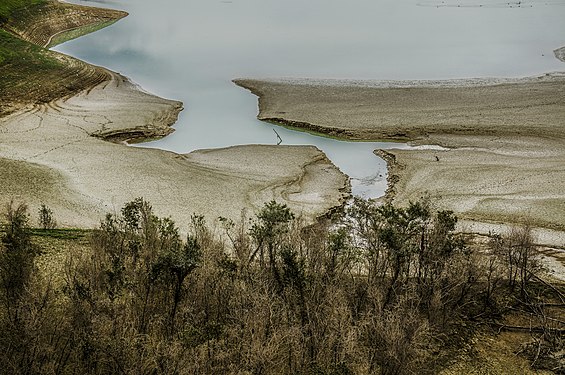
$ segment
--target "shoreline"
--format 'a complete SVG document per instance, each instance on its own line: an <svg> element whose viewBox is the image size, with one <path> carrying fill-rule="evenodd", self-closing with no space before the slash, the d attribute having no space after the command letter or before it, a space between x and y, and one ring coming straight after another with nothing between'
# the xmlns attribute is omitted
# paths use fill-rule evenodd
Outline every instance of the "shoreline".
<svg viewBox="0 0 565 375"><path fill-rule="evenodd" d="M300 128L352 140L420 142L431 134L495 135L504 136L517 134L513 120L528 121L521 127L522 134L537 136L556 131L565 138L565 129L558 127L564 104L565 71L540 76L512 79L494 79L431 81L387 81L354 81L350 86L344 80L234 79L235 84L258 96L259 120ZM515 115L517 111L524 112L519 116Z"/></svg>
<svg viewBox="0 0 565 375"><path fill-rule="evenodd" d="M4 77L0 77L0 90L4 91L0 111L0 118L21 110L78 94L85 90L89 90L101 83L109 81L111 77L108 71L46 48L55 35L64 36L60 41L72 39L106 26L126 16L127 12L73 5L60 2L45 2L12 10L11 16L3 20L0 27L0 58L4 65Z"/></svg>
<svg viewBox="0 0 565 375"><path fill-rule="evenodd" d="M96 27L106 27L111 23L116 22L129 15L125 11L96 7L91 7L58 1L50 2L30 6L15 10L12 18L7 22L1 25L2 28L23 39L34 44L45 48L50 45L53 39L58 36L74 31L84 29L84 32L75 33L67 38L61 39L64 41L80 37L96 30Z"/></svg>
<svg viewBox="0 0 565 375"><path fill-rule="evenodd" d="M565 240L565 192L561 191L565 183L565 151L565 127L561 125L565 114L565 72L554 72L535 77L513 78L463 79L440 81L395 81L283 79L237 79L233 82L258 96L259 120L270 121L354 140L358 139L403 141L416 145L431 144L441 146L447 150L375 150L376 154L385 160L388 166L388 188L383 200L402 204L428 194L439 209L452 209L466 226L474 223L477 233L488 234L490 228L506 228L510 225L528 223L538 228L540 244L564 247ZM556 57L565 47L555 51Z"/></svg>
<svg viewBox="0 0 565 375"><path fill-rule="evenodd" d="M361 79L337 79L327 78L323 79L313 78L295 78L291 77L269 78L237 78L232 80L233 83L245 89L248 83L259 82L277 84L311 86L339 87L378 88L382 89L399 88L460 88L494 86L504 84L521 84L538 82L541 80L548 80L565 76L565 71L555 71L535 75L519 77L492 77L470 78L440 79L429 79L415 80L411 79L403 80L383 80ZM565 46L553 51L556 57L560 60L565 59ZM256 90L257 86L253 86L247 90Z"/></svg>
<svg viewBox="0 0 565 375"><path fill-rule="evenodd" d="M173 131L171 127L182 108L182 103L161 98L143 91L125 77L110 71L52 51L29 47L33 53L62 61L66 70L78 67L77 73L69 74L79 80L63 95L42 99L34 92L15 101L16 109L0 117L0 130L3 135L0 150L0 168L7 177L0 182L0 204L14 198L28 202L33 213L40 204L49 205L62 227L95 227L107 212L117 212L124 203L141 196L152 204L157 215L172 218L183 232L187 230L192 213L203 215L214 226L219 215L239 221L244 210L249 218L267 202L274 199L285 204L308 224L342 206L349 195L349 179L317 148L310 146L271 146L249 145L179 154L161 150L127 147L124 143L165 136ZM101 73L103 80L84 81L84 71ZM74 15L74 5L51 2L50 7L59 5ZM88 14L87 20L101 8L78 7ZM64 21L55 20L53 28L69 24ZM33 36L36 31L20 34ZM44 74L43 79L57 79Z"/></svg>
<svg viewBox="0 0 565 375"><path fill-rule="evenodd" d="M484 153L478 165L490 162L494 156L500 157L497 150L480 148L481 142L494 140L498 137L519 138L514 141L527 143L525 139L547 136L550 129L553 137L564 138L565 130L554 126L561 119L555 115L563 110L562 101L555 102L555 94L561 92L565 77L563 73L549 73L543 76L518 79L481 79L438 81L355 81L351 82L339 80L295 80L283 79L266 81L250 80L252 81L233 80L238 85L247 88L259 97L259 119L279 122L300 128L308 128L317 132L328 133L339 138L408 141L419 144L435 144L450 148L446 151L425 150L419 151L407 151L393 150L387 153L390 158L394 157L397 165L412 166L410 172L405 168L396 174L391 166L389 177L395 180L389 183L386 199L400 203L416 198L423 193L421 188L414 189L408 182L417 174L416 167L436 176L436 180L445 184L445 178L440 177L447 172L451 172L453 167L437 168L439 164L428 163L434 155L439 162L437 154L442 152L442 160L448 160L445 155L453 155L459 152ZM94 104L93 114L105 119L94 123L96 125L87 131L79 125L71 124L87 132L90 139L100 138L104 142L123 143L141 141L151 138L165 136L174 130L169 126L174 123L182 107L182 103L162 99L140 91L126 78L99 67L93 68L105 72L109 77L105 82L95 84L77 94L69 95L45 104L36 105L14 114L15 122L26 122L25 118L30 112L34 115L38 112L42 113L41 123L50 115L59 115L69 109L67 104L82 100L79 106L87 107ZM549 102L543 97L541 103L530 106L519 103L505 109L513 112L518 108L544 107L543 115L547 115L549 107L549 118L553 120L548 129L547 122L540 121L539 113L520 114L520 120L529 119L543 125L531 126L527 125L517 133L512 121L506 119L507 113L500 115L498 107L490 110L496 114L495 119L503 122L501 127L497 127L483 118L483 130L477 131L473 122L463 127L428 116L422 116L421 109L412 110L409 114L424 118L425 122L416 127L412 126L411 120L395 121L394 113L385 119L393 124L384 130L377 126L383 124L359 121L359 115L380 120L379 112L369 108L377 103L382 106L378 99L386 99L395 103L408 94L412 101L430 93L434 95L440 94L438 99L445 100L453 107L452 93L464 93L474 99L480 98L491 107L492 101L485 97L485 90L495 90L489 94L498 96L500 90L511 92L514 98L522 96L524 91L532 91L533 86L533 91L548 94ZM269 95L261 85L282 87L305 93L316 101L317 108L299 108L298 116L292 117L287 110L275 111L279 116L267 116L264 112L272 111L272 103L266 102L265 97ZM332 203L326 212L342 204L348 194L347 183L343 178L335 175L331 186L338 186L337 191L331 199ZM480 219L484 221L489 218L475 205L459 206L455 211L465 220ZM326 113L328 108L323 106L328 94L333 100L328 103L333 107L340 102L344 95L354 95L343 105L336 110L341 117ZM147 103L144 113L134 113L130 110L126 109L127 105L139 105L139 103ZM412 102L401 101L397 110L402 118L407 115L405 109L411 107ZM442 205L447 186L441 186L441 194L435 194L441 208L450 207L450 203ZM54 164L44 160L42 164L57 168L69 174L68 166L62 166L59 162ZM513 167L502 163L491 171L491 175ZM559 222L558 227L553 226L554 217L541 226L564 230ZM287 184L299 181L304 175L304 169L298 178L287 176ZM301 118L305 111L320 121L311 121ZM345 123L334 127L325 124L330 117L334 121ZM237 148L216 150L218 154L226 155ZM271 194L282 184L278 183L270 183ZM69 146L65 144L50 148L46 153ZM111 114L101 113L106 110L97 101L103 102L110 110ZM430 104L430 98L418 103L425 108ZM495 215L493 222L504 222L503 217ZM288 198L290 193L278 191L279 196ZM12 160L28 160L29 156L20 156ZM372 94L365 98L357 96L368 92ZM453 158L455 164L463 162L461 158ZM215 168L222 176L226 173L216 166ZM352 108L348 108L351 103L362 102ZM476 136L491 137L476 141ZM499 207L489 209L499 214ZM4 157L12 151L1 153L0 157ZM67 116L74 116L72 107ZM487 199L496 199L496 192ZM455 111L454 118L463 117ZM114 95L114 101L104 97ZM187 156L172 154L177 158ZM32 159L37 158L40 154L32 155ZM68 62L75 60L65 56ZM246 146L251 150L258 146ZM98 200L104 200L97 192ZM78 64L90 65L77 60ZM277 100L282 96L279 89ZM472 113L469 117L465 113L466 117L476 118ZM248 163L248 155L243 159ZM523 155L517 158L523 161ZM449 107L443 112L450 112ZM373 90L379 93L376 97ZM313 159L320 160L318 155ZM518 151L510 149L510 153ZM556 49L555 55L560 55ZM432 97L434 103L437 97ZM195 156L200 151L194 151ZM200 150L205 153L213 152ZM553 194L560 199L560 195ZM263 173L266 178L268 173ZM282 105L288 105L291 101ZM70 7L75 5L64 5Z"/></svg>
<svg viewBox="0 0 565 375"><path fill-rule="evenodd" d="M158 134L163 129L169 129L161 122L179 109L181 103L159 98L137 90L134 85L115 75L112 80L81 94L14 114L0 120L3 138L0 154L0 170L17 163L22 171L27 170L24 178L9 172L0 187L3 203L12 198L25 179L39 190L24 189L16 195L18 199L26 201L34 209L43 203L54 211L57 219L64 227L93 227L108 212L114 212L126 202L142 196L152 204L157 214L172 217L183 231L188 227L191 213L203 215L212 225L219 216L227 217L235 221L239 220L243 209L250 218L266 202L273 199L286 204L309 224L342 206L349 196L348 178L335 167L320 150L311 146L267 146L257 145L237 146L221 149L195 151L188 154L177 154L167 151L124 146L121 142L115 143L104 140L121 134L130 139L132 134ZM34 182L47 180L46 186ZM68 125L62 125L61 119L65 119Z"/></svg>
<svg viewBox="0 0 565 375"><path fill-rule="evenodd" d="M106 127L96 132L91 134L91 136L112 143L127 145L134 143L142 143L150 140L163 138L173 133L174 131L173 125L177 122L179 114L184 110L183 102L154 96L157 98L170 102L170 108L160 113L151 123L140 126L132 127L121 127L114 129ZM113 71L100 67L100 69L106 70L112 78L103 85L109 85L114 84L118 87L123 86L128 86L143 94L154 95L139 89L129 78ZM94 89L94 87L86 91L88 92Z"/></svg>

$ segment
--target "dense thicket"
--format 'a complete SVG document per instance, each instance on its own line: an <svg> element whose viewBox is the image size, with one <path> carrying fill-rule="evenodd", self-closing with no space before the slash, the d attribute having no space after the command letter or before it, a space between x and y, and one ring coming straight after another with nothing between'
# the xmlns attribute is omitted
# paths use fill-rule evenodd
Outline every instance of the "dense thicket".
<svg viewBox="0 0 565 375"><path fill-rule="evenodd" d="M92 236L89 251L68 253L61 283L38 271L33 264L39 250L30 242L26 206L8 206L0 255L0 369L9 374L400 374L435 372L443 365L443 353L464 338L461 322L498 313L497 290L507 284L523 295L527 295L532 246L528 232L521 230L509 237L495 237L490 246L492 254L479 257L454 230L457 219L451 211L434 212L425 200L401 208L356 200L340 225L303 227L285 205L268 202L249 225L237 224L221 217L216 231L211 231L202 217L193 216L188 236L183 239L171 219L156 217L148 203L139 198L125 205L119 216L108 215Z"/></svg>

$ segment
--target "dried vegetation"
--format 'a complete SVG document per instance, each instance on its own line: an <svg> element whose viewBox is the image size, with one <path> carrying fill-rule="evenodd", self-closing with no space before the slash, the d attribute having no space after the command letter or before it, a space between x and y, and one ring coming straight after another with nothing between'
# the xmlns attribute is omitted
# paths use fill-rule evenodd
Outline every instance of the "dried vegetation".
<svg viewBox="0 0 565 375"><path fill-rule="evenodd" d="M528 227L493 238L486 248L478 250L461 235L453 232L457 218L449 211L434 211L425 200L401 208L357 200L339 226L331 228L323 223L305 228L287 207L274 202L267 203L253 219L237 224L221 218L217 227L211 230L202 217L193 216L188 236L183 240L171 219L155 217L148 202L138 198L123 207L120 215L108 215L97 230L92 233L28 229L26 206L9 205L4 223L0 256L0 336L4 350L1 366L11 373L244 374L399 374L452 373L471 343L478 337L494 337L517 331L529 340L512 348L535 367L563 373L563 287L541 279ZM58 251L64 243L75 243Z"/></svg>

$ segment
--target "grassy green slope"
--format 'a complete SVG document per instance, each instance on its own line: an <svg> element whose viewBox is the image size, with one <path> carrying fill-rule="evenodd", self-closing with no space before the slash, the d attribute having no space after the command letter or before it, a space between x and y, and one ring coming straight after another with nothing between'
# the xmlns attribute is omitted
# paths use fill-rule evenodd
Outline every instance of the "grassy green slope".
<svg viewBox="0 0 565 375"><path fill-rule="evenodd" d="M49 0L0 0L0 118L27 105L44 103L79 92L106 80L110 77L106 71L46 49L39 46L46 44L51 35L59 35L51 44L82 35L108 25L127 14L117 11L71 5ZM63 32L69 30L68 34Z"/></svg>
<svg viewBox="0 0 565 375"><path fill-rule="evenodd" d="M0 116L8 114L24 105L44 103L76 92L106 80L108 75L101 69L96 69L76 60L62 56L20 39L5 31L0 29L0 68L3 72L0 76Z"/></svg>
<svg viewBox="0 0 565 375"><path fill-rule="evenodd" d="M0 3L0 24L6 21L12 15L14 11L31 6L47 3L47 0L3 0Z"/></svg>
<svg viewBox="0 0 565 375"><path fill-rule="evenodd" d="M33 70L37 69L42 70L48 70L62 65L56 59L49 57L47 52L42 48L12 35L4 30L0 29L0 60L4 65L3 67L8 69L18 65L22 72L28 72L33 73Z"/></svg>

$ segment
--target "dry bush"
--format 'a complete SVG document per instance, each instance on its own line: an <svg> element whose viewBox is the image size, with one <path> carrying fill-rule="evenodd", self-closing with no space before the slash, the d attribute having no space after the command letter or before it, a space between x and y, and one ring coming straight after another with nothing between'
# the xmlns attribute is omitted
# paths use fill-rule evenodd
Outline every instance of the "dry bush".
<svg viewBox="0 0 565 375"><path fill-rule="evenodd" d="M119 215L108 215L92 235L90 250L69 252L65 271L65 283L56 289L32 267L19 295L21 323L16 326L5 325L13 309L5 299L0 307L3 344L19 335L21 345L10 347L11 352L3 358L5 367L22 374L31 361L38 373L214 374L404 374L435 372L431 354L442 348L442 339L455 333L454 327L486 304L498 292L500 257L491 257L496 263L482 263L454 232L456 217L448 211L435 212L426 200L403 208L357 201L344 221L335 227L324 223L305 228L286 206L269 201L250 223L244 218L239 225L220 218L220 234L210 230L202 217L193 215L187 238L181 238L175 224L169 219L156 217L143 198L127 203ZM516 281L529 280L519 271L525 255L518 255L519 262L512 263ZM529 258L527 235L516 242ZM3 239L2 252L6 255L7 242ZM518 248L505 242L504 249Z"/></svg>

